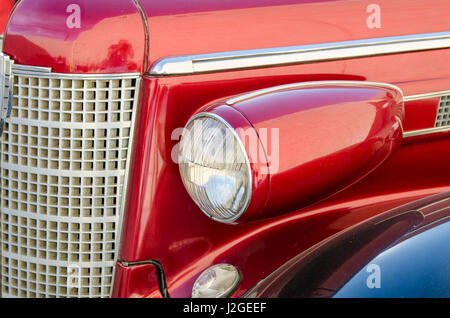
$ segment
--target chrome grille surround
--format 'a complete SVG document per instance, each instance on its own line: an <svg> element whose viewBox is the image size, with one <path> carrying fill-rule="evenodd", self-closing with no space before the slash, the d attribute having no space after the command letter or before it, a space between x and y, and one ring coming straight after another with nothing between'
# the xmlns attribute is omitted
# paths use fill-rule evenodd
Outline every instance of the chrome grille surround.
<svg viewBox="0 0 450 318"><path fill-rule="evenodd" d="M3 129L5 119L10 115L12 100L12 88L13 84L12 67L15 63L8 56L0 53L0 136L1 136Z"/></svg>
<svg viewBox="0 0 450 318"><path fill-rule="evenodd" d="M111 292L114 266L118 249L121 217L123 213L131 148L140 84L139 74L97 75L53 74L50 69L19 65L13 65L13 94L11 115L6 121L1 142L0 182L1 186L0 223L1 297L109 297Z"/></svg>
<svg viewBox="0 0 450 318"><path fill-rule="evenodd" d="M444 95L440 97L440 99L436 117L435 126L436 127L450 126L450 95Z"/></svg>

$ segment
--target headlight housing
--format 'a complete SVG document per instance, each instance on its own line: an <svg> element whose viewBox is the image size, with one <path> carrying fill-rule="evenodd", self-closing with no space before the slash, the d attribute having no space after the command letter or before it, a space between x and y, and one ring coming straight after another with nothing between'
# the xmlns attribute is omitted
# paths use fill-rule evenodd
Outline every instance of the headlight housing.
<svg viewBox="0 0 450 318"><path fill-rule="evenodd" d="M182 141L180 170L183 181L190 195L204 212L217 221L233 223L245 223L292 212L324 199L341 191L367 176L398 149L402 141L402 123L404 116L404 105L402 91L393 85L378 83L341 81L333 82L318 82L288 84L256 91L233 98L205 105L188 123L188 129L198 123L197 135ZM226 158L229 154L234 155L223 164L216 158ZM333 119L324 122L324 117Z"/></svg>
<svg viewBox="0 0 450 318"><path fill-rule="evenodd" d="M230 223L238 219L248 207L252 193L252 173L249 160L245 148L233 127L222 118L212 113L199 113L191 118L186 126L180 143L179 162L180 173L185 187L192 198L204 213L216 221Z"/></svg>

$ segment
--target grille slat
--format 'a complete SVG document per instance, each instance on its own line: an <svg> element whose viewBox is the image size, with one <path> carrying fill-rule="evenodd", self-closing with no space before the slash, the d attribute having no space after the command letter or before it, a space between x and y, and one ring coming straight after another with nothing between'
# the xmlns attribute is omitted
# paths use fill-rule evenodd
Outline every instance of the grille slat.
<svg viewBox="0 0 450 318"><path fill-rule="evenodd" d="M0 226L1 238L1 297L110 297L123 203L129 158L139 86L139 75L109 76L73 76L31 71L27 73L22 65L14 77L13 105L10 118L6 120L1 146L0 180L1 184Z"/></svg>
<svg viewBox="0 0 450 318"><path fill-rule="evenodd" d="M435 126L436 127L450 126L450 95L445 95L447 96L441 96L440 99L436 117Z"/></svg>

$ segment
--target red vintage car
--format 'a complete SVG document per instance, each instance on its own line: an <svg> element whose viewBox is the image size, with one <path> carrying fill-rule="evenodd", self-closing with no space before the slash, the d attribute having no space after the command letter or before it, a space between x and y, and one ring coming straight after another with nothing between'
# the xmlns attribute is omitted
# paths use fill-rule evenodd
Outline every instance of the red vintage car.
<svg viewBox="0 0 450 318"><path fill-rule="evenodd" d="M447 0L335 0L163 0L22 0L15 6L6 26L0 59L1 145L0 179L1 187L0 223L1 297L150 297L333 296L337 293L315 293L330 276L337 291L350 276L335 278L351 260L353 275L396 240L406 237L416 226L424 231L437 210L447 213L450 185L450 24L447 14L450 4ZM321 275L308 292L296 290L298 278L312 272L306 251L317 251L317 259L343 266L319 267ZM345 259L329 252L330 240L347 244L350 232L365 245ZM400 221L397 231L376 226L390 217ZM373 246L367 237L389 239ZM447 288L432 296L450 296ZM364 237L367 229L382 232ZM399 210L411 217L398 218ZM292 271L285 275L282 271L291 265Z"/></svg>

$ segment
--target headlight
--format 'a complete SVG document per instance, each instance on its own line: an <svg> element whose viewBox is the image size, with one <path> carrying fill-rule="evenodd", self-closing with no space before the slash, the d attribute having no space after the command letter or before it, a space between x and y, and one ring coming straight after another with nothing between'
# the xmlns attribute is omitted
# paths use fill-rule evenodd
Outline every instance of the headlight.
<svg viewBox="0 0 450 318"><path fill-rule="evenodd" d="M194 116L187 124L180 143L179 167L183 182L189 194L203 212L216 221L225 222L233 222L243 214L249 205L252 189L252 175L249 161L244 146L233 128L219 116L209 113L201 113Z"/></svg>
<svg viewBox="0 0 450 318"><path fill-rule="evenodd" d="M198 277L194 284L192 291L192 298L225 298L231 295L239 285L241 278L239 271L234 266L227 264L218 264L207 269Z"/></svg>

